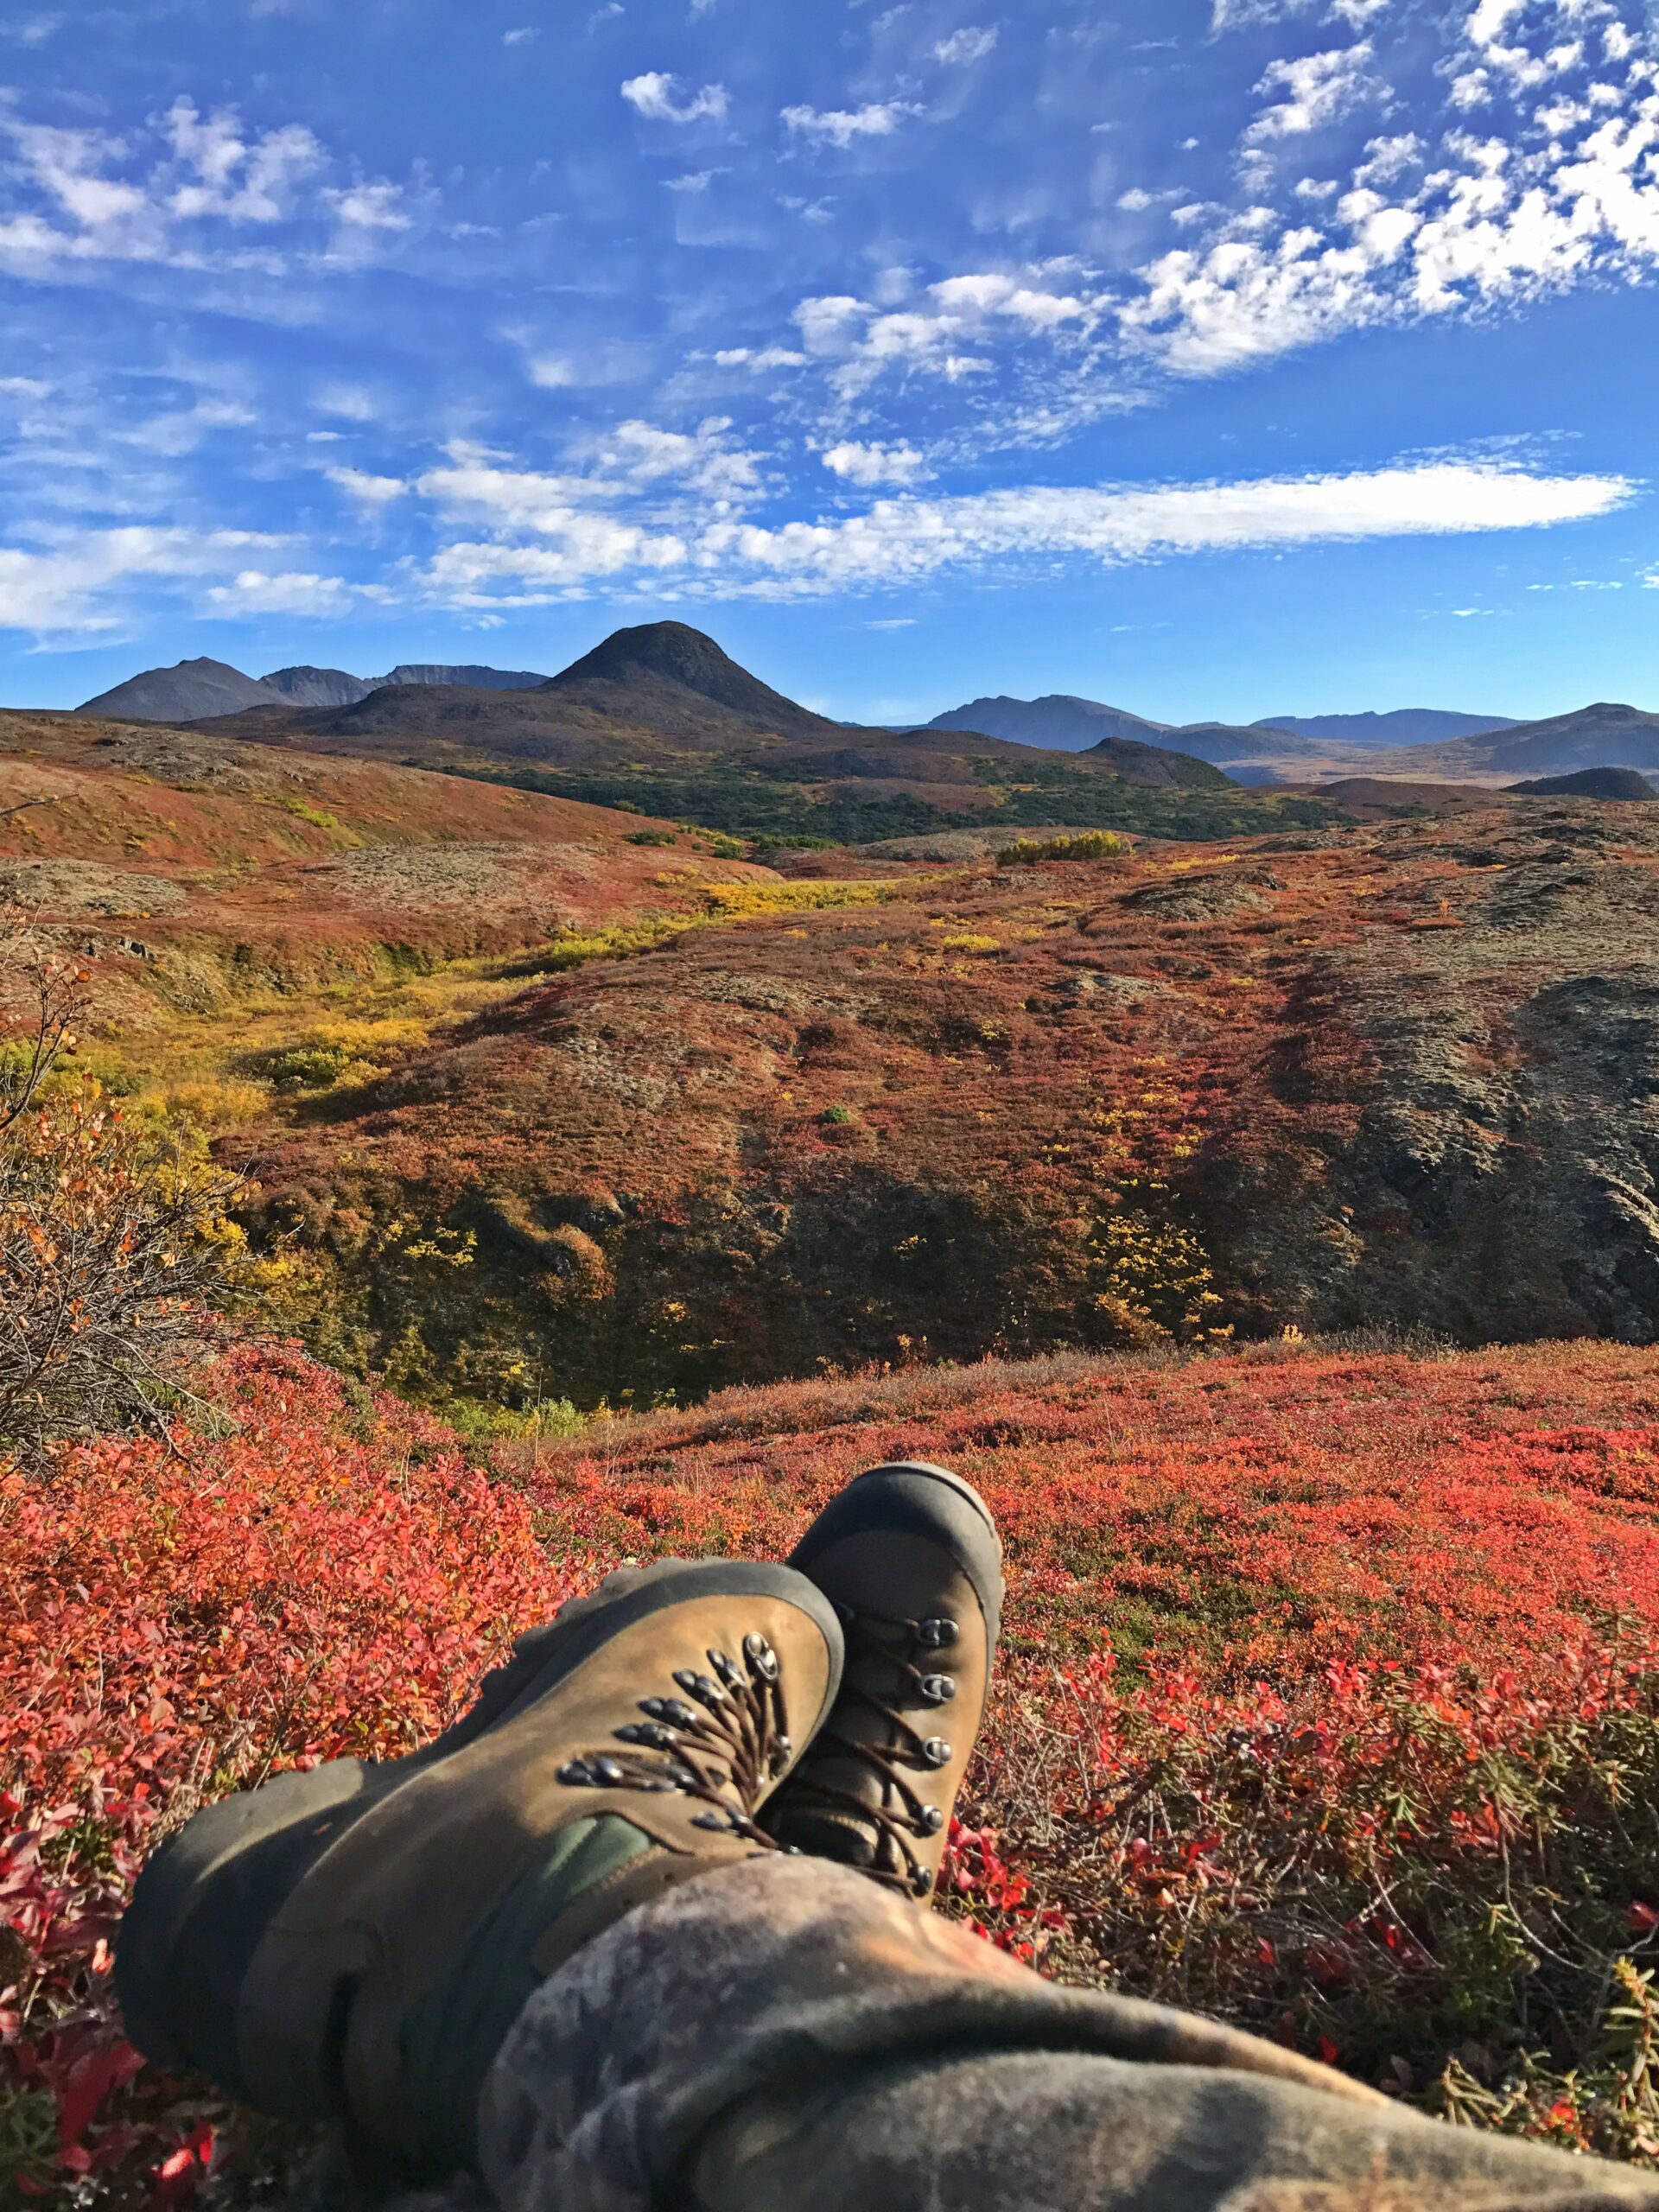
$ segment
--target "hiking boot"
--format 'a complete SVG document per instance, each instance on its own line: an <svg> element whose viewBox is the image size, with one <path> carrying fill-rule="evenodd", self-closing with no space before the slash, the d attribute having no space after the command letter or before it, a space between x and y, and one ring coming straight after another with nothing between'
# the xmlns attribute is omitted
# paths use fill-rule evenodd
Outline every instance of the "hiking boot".
<svg viewBox="0 0 1659 2212"><path fill-rule="evenodd" d="M948 1838L950 1817L982 1722L1004 1591L1001 1547L988 1509L966 1480L928 1463L893 1463L865 1471L830 1503L791 1554L790 1563L833 1601L845 1636L846 1662L840 1694L828 1719L763 1821L779 1842L863 1870L922 1900L932 1896Z"/></svg>
<svg viewBox="0 0 1659 2212"><path fill-rule="evenodd" d="M131 2037L152 2062L200 2069L240 2100L279 2117L340 2120L363 2152L414 2177L473 2163L475 2107L485 2072L525 1999L576 1948L635 1905L695 1874L776 1847L755 1819L831 1707L842 1672L842 1631L830 1603L798 1573L771 1564L671 1561L621 1573L521 1641L463 1719L418 1753L378 1765L348 1759L279 1778L203 1810L161 1847L141 1874L117 1945L117 1983Z"/></svg>

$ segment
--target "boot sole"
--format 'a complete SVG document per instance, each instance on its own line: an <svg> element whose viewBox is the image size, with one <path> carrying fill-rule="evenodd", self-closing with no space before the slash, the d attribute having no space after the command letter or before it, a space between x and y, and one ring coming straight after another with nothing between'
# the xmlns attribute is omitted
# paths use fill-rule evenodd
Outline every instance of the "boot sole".
<svg viewBox="0 0 1659 2212"><path fill-rule="evenodd" d="M671 1558L647 1568L618 1570L586 1598L566 1604L552 1622L518 1638L511 1661L486 1677L475 1703L461 1719L421 1751L382 1766L347 1759L283 1775L202 1809L161 1846L142 1870L118 1936L115 1979L128 2031L153 2064L200 2067L245 2098L235 2057L235 2017L241 1985L270 1914L321 1850L411 1780L543 1698L622 1629L714 1587L734 1595L783 1597L809 1613L823 1631L832 1662L820 1722L839 1691L840 1627L829 1601L795 1573L768 1562L690 1561ZM349 1818L330 1817L349 1801Z"/></svg>

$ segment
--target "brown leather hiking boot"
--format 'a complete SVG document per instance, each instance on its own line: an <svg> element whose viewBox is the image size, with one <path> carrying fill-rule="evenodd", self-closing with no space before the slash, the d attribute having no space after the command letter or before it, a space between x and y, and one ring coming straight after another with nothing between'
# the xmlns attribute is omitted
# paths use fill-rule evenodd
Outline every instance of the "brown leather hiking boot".
<svg viewBox="0 0 1659 2212"><path fill-rule="evenodd" d="M755 1819L831 1707L842 1671L842 1634L831 1604L798 1573L771 1564L671 1561L620 1574L522 1642L462 1720L418 1754L378 1766L348 1760L287 1776L203 1810L157 1852L140 1878L118 1943L117 1980L130 2034L152 2061L199 2067L245 2102L283 2117L341 2120L361 2148L409 2175L444 2173L472 2160L477 2094L490 2062L526 1998L575 1949L629 1909L690 1876L775 1847Z"/></svg>
<svg viewBox="0 0 1659 2212"><path fill-rule="evenodd" d="M967 1481L927 1463L893 1463L865 1471L830 1503L791 1554L790 1562L833 1601L845 1635L846 1662L840 1694L825 1725L763 1818L781 1843L862 1869L923 1900L932 1895L945 1847L950 1815L982 1717L1004 1592L1001 1546L988 1508Z"/></svg>

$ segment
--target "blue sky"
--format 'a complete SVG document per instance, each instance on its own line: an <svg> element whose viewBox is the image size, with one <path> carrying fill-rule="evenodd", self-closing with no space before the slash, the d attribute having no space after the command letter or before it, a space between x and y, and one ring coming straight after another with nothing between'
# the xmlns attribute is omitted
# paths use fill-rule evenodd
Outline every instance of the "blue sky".
<svg viewBox="0 0 1659 2212"><path fill-rule="evenodd" d="M1637 0L830 0L789 9L756 0L150 0L129 7L8 0L0 44L0 700L67 706L143 665L206 652L253 671L301 660L377 673L399 659L478 659L553 671L616 625L669 614L699 624L780 688L844 716L915 719L982 692L1080 691L1168 721L1431 703L1529 716L1608 696L1659 707L1655 372L1659 349L1659 37Z"/></svg>

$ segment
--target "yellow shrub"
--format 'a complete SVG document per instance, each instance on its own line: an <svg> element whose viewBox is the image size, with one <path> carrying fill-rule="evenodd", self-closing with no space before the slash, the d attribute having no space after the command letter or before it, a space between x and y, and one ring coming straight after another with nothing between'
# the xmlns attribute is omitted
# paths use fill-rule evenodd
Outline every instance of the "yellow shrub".
<svg viewBox="0 0 1659 2212"><path fill-rule="evenodd" d="M206 1077L168 1084L159 1094L159 1103L169 1118L188 1122L212 1137L248 1126L263 1116L270 1103L270 1093L263 1084L250 1081Z"/></svg>

